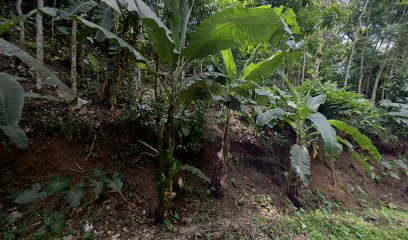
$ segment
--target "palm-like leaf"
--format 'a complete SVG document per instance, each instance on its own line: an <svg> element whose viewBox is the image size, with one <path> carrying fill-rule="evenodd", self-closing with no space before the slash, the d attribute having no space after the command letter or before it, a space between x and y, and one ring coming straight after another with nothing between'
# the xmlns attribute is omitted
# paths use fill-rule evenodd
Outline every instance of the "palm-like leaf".
<svg viewBox="0 0 408 240"><path fill-rule="evenodd" d="M340 130L341 131L349 135L358 143L360 147L368 151L376 160L380 162L381 160L381 156L378 150L373 144L371 140L357 129L353 127L342 121L336 120L329 120L328 122L333 126Z"/></svg>
<svg viewBox="0 0 408 240"><path fill-rule="evenodd" d="M43 80L45 84L55 87L58 92L58 96L63 99L67 99L69 101L73 100L76 96L69 87L60 81L58 77L26 52L22 50L13 44L7 41L0 37L0 54L17 57L23 62L36 71L38 75L40 75Z"/></svg>

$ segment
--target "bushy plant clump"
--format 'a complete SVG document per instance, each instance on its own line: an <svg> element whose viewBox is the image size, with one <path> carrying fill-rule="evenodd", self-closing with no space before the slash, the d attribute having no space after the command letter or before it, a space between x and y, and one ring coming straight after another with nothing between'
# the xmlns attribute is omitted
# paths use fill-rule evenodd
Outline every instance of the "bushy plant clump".
<svg viewBox="0 0 408 240"><path fill-rule="evenodd" d="M319 79L304 82L304 83L296 89L300 92L307 93L309 90L312 97L317 95L324 94L327 96L326 102L320 106L319 111L329 119L335 119L344 121L366 133L374 133L373 131L380 129L382 124L381 115L381 111L372 103L361 95L357 93L343 88L339 88L336 82L329 81L323 82Z"/></svg>

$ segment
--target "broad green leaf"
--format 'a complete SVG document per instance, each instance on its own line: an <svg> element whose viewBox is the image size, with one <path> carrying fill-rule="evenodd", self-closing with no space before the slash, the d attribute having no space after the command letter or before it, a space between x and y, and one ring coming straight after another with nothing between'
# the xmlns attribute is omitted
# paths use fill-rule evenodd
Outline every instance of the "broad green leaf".
<svg viewBox="0 0 408 240"><path fill-rule="evenodd" d="M61 18L65 18L68 17L72 14L80 15L86 13L90 11L98 5L95 1L90 0L84 1L76 0L71 0L68 6L69 7L64 8L60 15Z"/></svg>
<svg viewBox="0 0 408 240"><path fill-rule="evenodd" d="M169 22L172 35L173 38L175 43L179 42L180 38L181 24L182 23L181 14L179 8L179 0L166 0L164 2L167 19L168 23Z"/></svg>
<svg viewBox="0 0 408 240"><path fill-rule="evenodd" d="M113 8L109 7L108 6L105 10L101 20L99 23L100 26L105 29L109 31L111 31L114 23L115 12ZM99 31L98 31L94 38L99 42L103 42L105 39L105 37L103 33Z"/></svg>
<svg viewBox="0 0 408 240"><path fill-rule="evenodd" d="M256 124L260 126L263 126L268 124L273 120L281 116L284 116L289 114L281 108L275 108L270 110L269 110L259 115L258 116L256 120Z"/></svg>
<svg viewBox="0 0 408 240"><path fill-rule="evenodd" d="M222 51L222 55L224 63L225 64L229 79L232 81L235 81L236 75L236 68L233 55L231 49L227 49Z"/></svg>
<svg viewBox="0 0 408 240"><path fill-rule="evenodd" d="M127 49L130 53L132 53L135 58L136 62L140 64L137 66L143 67L147 67L151 72L155 73L155 69L151 66L148 60L146 59L137 51L130 45L121 38L111 32L100 26L89 21L74 15L72 15L71 18L89 27L97 30L101 32L105 35L105 37L109 39L114 40L123 48Z"/></svg>
<svg viewBox="0 0 408 240"><path fill-rule="evenodd" d="M175 69L177 62L177 55L178 53L175 48L175 43L172 37L172 33L162 21L161 21L147 4L140 0L134 0L135 4L133 8L127 8L133 10L137 12L142 20L143 25L152 42L153 48L159 56L161 60L168 63Z"/></svg>
<svg viewBox="0 0 408 240"><path fill-rule="evenodd" d="M262 82L264 78L268 77L277 71L278 68L282 67L283 61L283 56L282 52L276 52L272 57L268 59L255 64L253 63L252 63L246 68L243 79L249 79L257 83Z"/></svg>
<svg viewBox="0 0 408 240"><path fill-rule="evenodd" d="M329 123L341 131L349 135L357 142L360 147L368 151L376 160L380 162L382 158L378 150L373 144L371 140L357 129L353 127L342 121L336 120L329 120Z"/></svg>
<svg viewBox="0 0 408 240"><path fill-rule="evenodd" d="M69 87L64 84L57 76L40 63L34 58L26 52L22 50L13 44L7 41L0 37L0 54L8 56L13 56L18 58L27 65L31 68L36 71L36 72L42 79L44 83L53 87L57 90L59 98L65 99L71 102L76 96Z"/></svg>
<svg viewBox="0 0 408 240"><path fill-rule="evenodd" d="M110 188L115 191L120 191L122 189L123 185L123 183L118 173L114 173L112 176L112 178L108 180L107 185Z"/></svg>
<svg viewBox="0 0 408 240"><path fill-rule="evenodd" d="M309 108L305 106L301 106L298 110L297 113L300 118L305 119L309 116L310 112L311 114L312 112Z"/></svg>
<svg viewBox="0 0 408 240"><path fill-rule="evenodd" d="M354 148L352 144L348 141L344 139L339 136L337 136L337 140L344 145L350 150L353 150Z"/></svg>
<svg viewBox="0 0 408 240"><path fill-rule="evenodd" d="M62 179L61 178L60 176L53 176L48 182L46 186L46 191L49 196L58 193L62 192L68 189L69 189L70 183L72 179L72 177L67 176Z"/></svg>
<svg viewBox="0 0 408 240"><path fill-rule="evenodd" d="M107 174L106 173L106 172L103 171L99 169L94 169L94 170L91 175L92 178L99 178Z"/></svg>
<svg viewBox="0 0 408 240"><path fill-rule="evenodd" d="M327 97L325 94L322 94L315 97L309 97L306 104L308 108L315 112L318 110L319 106L325 102Z"/></svg>
<svg viewBox="0 0 408 240"><path fill-rule="evenodd" d="M89 53L87 55L88 59L93 66L94 68L98 69L99 67L99 63L95 56L93 54Z"/></svg>
<svg viewBox="0 0 408 240"><path fill-rule="evenodd" d="M201 99L225 100L224 98L225 90L222 85L226 83L227 76L220 73L212 72L207 72L200 74L189 77L185 79L182 85L183 87L178 95L180 103L190 101Z"/></svg>
<svg viewBox="0 0 408 240"><path fill-rule="evenodd" d="M20 128L18 124L20 120L22 113L24 101L24 91L21 85L16 81L20 78L0 72L0 129L20 148L26 148L28 144L28 140L26 135L24 131Z"/></svg>
<svg viewBox="0 0 408 240"><path fill-rule="evenodd" d="M291 168L300 178L303 182L307 184L310 180L311 174L310 161L310 157L307 147L295 144L291 146L290 151Z"/></svg>
<svg viewBox="0 0 408 240"><path fill-rule="evenodd" d="M45 225L49 226L53 233L57 234L61 234L62 233L65 226L66 218L65 212L61 211L55 211L54 213L50 214L47 215L44 219L44 221Z"/></svg>
<svg viewBox="0 0 408 240"><path fill-rule="evenodd" d="M45 191L41 191L41 185L40 183L36 183L32 185L30 189L26 190L18 195L14 202L20 204L26 204L39 202L47 197L47 193Z"/></svg>
<svg viewBox="0 0 408 240"><path fill-rule="evenodd" d="M284 12L284 19L287 24L291 26L296 22L296 16L293 10L294 9L289 9Z"/></svg>
<svg viewBox="0 0 408 240"><path fill-rule="evenodd" d="M64 198L65 202L69 204L71 207L75 207L79 206L84 198L84 186L82 182L78 183L75 189L71 189L65 196Z"/></svg>
<svg viewBox="0 0 408 240"><path fill-rule="evenodd" d="M105 186L103 179L98 179L100 180L95 179L91 178L93 179L90 179L92 190L92 191L94 194L97 199L103 191L103 190Z"/></svg>
<svg viewBox="0 0 408 240"><path fill-rule="evenodd" d="M284 30L284 27L280 19L270 5L254 8L244 8L236 7L227 9L217 13L207 19L200 25L196 29L191 35L189 46L185 50L185 55L188 60L198 59L218 53L223 50L234 47L234 44L245 45L250 44L255 45L261 43L266 43L275 37L279 42L283 35L274 35L278 29Z"/></svg>
<svg viewBox="0 0 408 240"><path fill-rule="evenodd" d="M190 21L190 17L194 3L194 0L184 0L183 5L183 10L181 27L180 32L180 38L176 44L177 44L176 49L179 52L177 53L181 53L185 43L185 39L187 34L188 25Z"/></svg>
<svg viewBox="0 0 408 240"><path fill-rule="evenodd" d="M204 180L204 181L209 183L210 181L210 179L199 169L193 166L186 164L182 166L181 166L180 170L188 172L193 175L194 175Z"/></svg>
<svg viewBox="0 0 408 240"><path fill-rule="evenodd" d="M325 116L318 112L309 115L307 118L313 122L322 137L324 141L325 153L330 156L334 157L342 153L342 145L337 141L336 132L333 128L328 121Z"/></svg>
<svg viewBox="0 0 408 240"><path fill-rule="evenodd" d="M28 18L32 16L37 13L37 10L34 10L23 16L17 16L13 18L9 19L4 22L0 23L0 35L1 35L5 32L17 25L21 22L25 21Z"/></svg>
<svg viewBox="0 0 408 240"><path fill-rule="evenodd" d="M120 7L117 1L118 0L101 0L105 3L110 7L116 11L120 13L121 13ZM132 0L131 0L132 2L134 1Z"/></svg>

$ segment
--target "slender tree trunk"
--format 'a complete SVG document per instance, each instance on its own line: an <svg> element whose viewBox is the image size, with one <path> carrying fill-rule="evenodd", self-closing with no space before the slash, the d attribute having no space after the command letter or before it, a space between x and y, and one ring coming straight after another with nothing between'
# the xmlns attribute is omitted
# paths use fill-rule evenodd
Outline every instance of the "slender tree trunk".
<svg viewBox="0 0 408 240"><path fill-rule="evenodd" d="M363 47L363 52L361 57L360 68L360 73L358 81L358 94L361 94L362 92L362 88L364 73L364 49Z"/></svg>
<svg viewBox="0 0 408 240"><path fill-rule="evenodd" d="M352 47L348 64L346 72L346 75L344 83L344 87L346 87L348 85L348 81L350 74L350 70L353 57L354 56L356 43L358 39L358 34L362 25L362 17L364 13L365 12L369 2L369 0L367 0L358 19L358 25L357 25L353 35L354 37Z"/></svg>
<svg viewBox="0 0 408 240"><path fill-rule="evenodd" d="M302 71L301 84L303 84L305 77L306 60L306 50L304 50L303 66Z"/></svg>
<svg viewBox="0 0 408 240"><path fill-rule="evenodd" d="M20 30L19 39L20 44L22 44L22 46L25 42L25 28L23 20L19 25ZM22 0L17 0L16 5L16 11L18 16L22 16L23 15L21 7L22 3Z"/></svg>
<svg viewBox="0 0 408 240"><path fill-rule="evenodd" d="M318 47L317 47L315 63L314 64L314 69L313 76L316 77L319 75L319 71L321 60L322 55L323 53L323 49L321 44L320 43ZM319 35L324 35L321 32L323 31L321 30L320 29Z"/></svg>
<svg viewBox="0 0 408 240"><path fill-rule="evenodd" d="M76 92L77 94L77 23L76 21L72 21L72 25L71 44L71 88L75 94Z"/></svg>
<svg viewBox="0 0 408 240"><path fill-rule="evenodd" d="M372 69L371 69L368 76L367 81L365 92L366 97L369 98L370 95L369 92L370 83L372 74Z"/></svg>
<svg viewBox="0 0 408 240"><path fill-rule="evenodd" d="M43 39L43 18L42 14L39 10L36 15L36 54L37 60L41 63L45 62L44 61ZM42 85L42 80L38 74L37 73L36 79L36 83L37 89L41 89ZM44 3L43 0L37 0L37 7L41 9L42 8L44 7Z"/></svg>
<svg viewBox="0 0 408 240"><path fill-rule="evenodd" d="M390 44L390 42L388 42L387 46L385 52L386 50L386 55L384 60L377 74L374 84L371 97L371 102L374 103L375 103L376 96L377 92L378 85L381 78L382 74L387 62L389 53L388 48Z"/></svg>

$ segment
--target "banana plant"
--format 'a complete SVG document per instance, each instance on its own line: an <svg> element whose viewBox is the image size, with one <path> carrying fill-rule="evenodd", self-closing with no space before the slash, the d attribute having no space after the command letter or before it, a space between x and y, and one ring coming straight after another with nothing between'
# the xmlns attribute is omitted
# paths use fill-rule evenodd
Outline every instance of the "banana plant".
<svg viewBox="0 0 408 240"><path fill-rule="evenodd" d="M106 38L116 41L119 46L129 51L138 67L146 69L157 76L156 81L161 81L161 86L168 86L165 92L169 101L166 111L166 116L162 117L164 124L160 124L158 145L159 159L159 195L158 220L162 222L169 216L170 202L174 196L173 183L174 170L178 169L177 162L174 157L175 135L174 116L181 104L179 96L182 91L191 91L187 88L194 89L195 84L190 83L197 81L202 82L209 78L218 79L220 74L208 72L184 80L183 73L187 65L197 59L201 59L238 45L271 43L275 48L282 44L286 32L299 31L297 24L294 24L292 11L287 14L283 13L283 8L275 9L269 5L253 8L234 7L215 14L203 22L192 32L188 33L191 12L194 4L194 0L172 0L164 1L165 17L158 17L150 6L140 0L126 0L120 1L102 0L120 15L124 7L128 11L137 13L142 22L144 29L149 37L154 50L161 62L166 63L170 73L164 75L160 74L158 60L155 67L135 49L128 43L104 27L82 18L74 14L68 14L71 19L96 30L103 34ZM39 10L53 17L64 12L54 8L45 7ZM186 35L190 36L188 46L186 42Z"/></svg>
<svg viewBox="0 0 408 240"><path fill-rule="evenodd" d="M291 146L290 151L290 162L291 170L289 175L289 179L287 192L290 199L293 201L297 200L301 183L308 184L311 178L311 158L308 148L311 143L316 142L316 136L323 138L324 151L331 161L333 181L335 185L334 166L334 158L342 153L344 144L352 152L352 156L361 163L367 171L368 167L367 159L358 154L351 143L337 136L335 128L351 137L363 151L367 151L371 156L379 161L381 160L381 156L378 151L369 138L356 129L341 121L337 120L329 120L322 114L318 112L319 106L325 102L326 98L324 94L312 97L309 93L303 95L298 92L284 74L281 74L289 89L291 94L288 94L277 88L274 88L282 98L278 105L274 105L272 109L267 110L257 116L256 123L260 126L264 126L269 124L274 121L285 121L290 125L296 134L296 143Z"/></svg>
<svg viewBox="0 0 408 240"><path fill-rule="evenodd" d="M4 134L8 136L18 147L23 149L28 146L28 140L25 133L18 124L21 118L24 102L24 97L27 95L18 81L22 79L20 78L0 71L0 128ZM42 78L44 83L53 87L57 90L58 96L61 99L72 101L76 96L67 86L60 81L58 77L30 55L15 45L1 38L0 39L0 54L11 57L17 57L29 67L35 71ZM6 29L2 23L1 23L0 28ZM41 98L41 95L36 96Z"/></svg>
<svg viewBox="0 0 408 240"><path fill-rule="evenodd" d="M238 111L248 116L250 121L253 121L249 109L258 109L260 105L264 105L273 100L274 96L264 90L259 84L271 75L276 73L277 69L283 66L285 62L290 64L298 53L301 47L301 42L291 48L290 44L281 45L279 50L268 59L256 63L252 63L248 66L250 60L254 58L256 51L253 52L244 65L243 70L237 69L232 50L228 49L221 51L223 65L221 65L217 58L213 58L213 62L217 69L229 77L223 87L223 96L215 98L223 103L226 107L226 120L224 126L221 149L219 152L219 158L214 168L211 184L215 187L217 195L222 196L226 186L227 172L228 174L227 162L229 158L229 150L230 146L229 133L231 114L232 111ZM292 37L289 33L283 37Z"/></svg>

